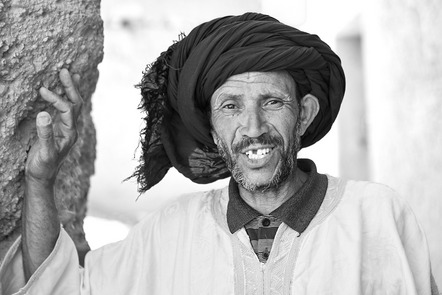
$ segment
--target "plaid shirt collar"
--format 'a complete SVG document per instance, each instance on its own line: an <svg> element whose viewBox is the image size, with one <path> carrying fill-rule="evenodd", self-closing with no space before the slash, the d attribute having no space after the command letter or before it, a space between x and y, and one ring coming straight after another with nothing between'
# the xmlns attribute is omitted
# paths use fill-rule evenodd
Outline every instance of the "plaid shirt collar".
<svg viewBox="0 0 442 295"><path fill-rule="evenodd" d="M269 214L279 219L300 234L307 228L319 209L325 196L328 184L327 176L322 174L317 173L316 167L313 161L306 159L297 159L298 168L307 173L308 177L305 182L297 192L280 206ZM250 207L240 196L238 186L232 177L229 184L229 200L227 208L227 221L231 234L242 228L253 219L263 214Z"/></svg>

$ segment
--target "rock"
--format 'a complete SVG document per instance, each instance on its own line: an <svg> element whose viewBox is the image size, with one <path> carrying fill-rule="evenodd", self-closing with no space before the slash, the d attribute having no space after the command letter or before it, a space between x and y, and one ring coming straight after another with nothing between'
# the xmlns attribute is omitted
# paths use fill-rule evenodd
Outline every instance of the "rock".
<svg viewBox="0 0 442 295"><path fill-rule="evenodd" d="M94 172L95 148L95 131L91 115L91 96L95 89L99 73L97 67L103 56L103 26L100 14L100 2L96 0L45 0L36 2L29 0L3 0L0 6L0 261L11 243L20 232L20 222L22 202L24 190L24 167L28 150L36 138L35 119L39 111L46 110L53 116L55 110L39 97L38 90L42 85L62 95L64 91L58 78L58 74L61 68L67 68L72 73L81 74L80 92L85 102L78 123L79 138L62 167L56 182L56 200L61 222L76 244L81 259L89 249L83 230L83 221L86 211L86 202L89 186L90 177Z"/></svg>

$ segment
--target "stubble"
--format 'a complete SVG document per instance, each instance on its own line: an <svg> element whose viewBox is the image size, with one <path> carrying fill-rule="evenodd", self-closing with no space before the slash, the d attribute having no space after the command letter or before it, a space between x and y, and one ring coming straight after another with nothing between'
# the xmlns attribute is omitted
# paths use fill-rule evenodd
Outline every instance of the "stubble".
<svg viewBox="0 0 442 295"><path fill-rule="evenodd" d="M288 177L292 175L296 168L297 155L301 147L301 136L299 135L300 123L298 119L295 128L295 134L294 138L286 150L284 149L283 140L281 137L273 137L266 135L253 139L247 138L238 143L234 144L231 151L223 140L215 133L214 139L221 157L223 158L235 181L245 189L251 192L263 192L277 188L288 179ZM282 154L273 177L267 183L261 184L253 183L247 179L237 162L237 156L240 150L252 144L273 144L282 148Z"/></svg>

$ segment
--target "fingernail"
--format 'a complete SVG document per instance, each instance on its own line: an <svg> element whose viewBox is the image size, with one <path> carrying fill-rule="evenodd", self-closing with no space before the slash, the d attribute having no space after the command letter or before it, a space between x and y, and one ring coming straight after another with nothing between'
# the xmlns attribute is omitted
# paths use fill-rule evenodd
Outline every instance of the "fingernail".
<svg viewBox="0 0 442 295"><path fill-rule="evenodd" d="M37 115L37 124L40 126L45 126L50 124L51 123L51 119L50 115L46 112L42 112Z"/></svg>

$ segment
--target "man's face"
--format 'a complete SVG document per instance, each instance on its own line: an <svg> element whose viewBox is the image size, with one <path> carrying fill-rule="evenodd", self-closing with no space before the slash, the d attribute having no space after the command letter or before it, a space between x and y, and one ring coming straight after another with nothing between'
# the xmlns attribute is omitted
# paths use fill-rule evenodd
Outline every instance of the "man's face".
<svg viewBox="0 0 442 295"><path fill-rule="evenodd" d="M232 76L220 87L213 94L211 98L211 110L212 134L219 151L236 181L246 189L250 191L264 191L268 189L277 187L291 176L296 167L296 155L300 148L299 122L298 118L299 108L296 98L296 87L292 78L285 72L251 72Z"/></svg>

